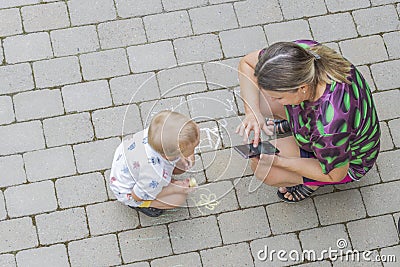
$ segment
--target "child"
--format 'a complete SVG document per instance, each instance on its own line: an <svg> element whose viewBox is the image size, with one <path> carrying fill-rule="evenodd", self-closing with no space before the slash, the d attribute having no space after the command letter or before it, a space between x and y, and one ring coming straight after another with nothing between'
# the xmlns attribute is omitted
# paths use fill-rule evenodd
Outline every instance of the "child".
<svg viewBox="0 0 400 267"><path fill-rule="evenodd" d="M194 165L194 149L199 143L200 136L198 127L196 123L180 113L169 111L162 111L155 115L151 122L149 127L133 135L133 137L122 142L117 149L115 153L110 175L110 187L119 201L132 208L152 217L156 217L161 215L165 209L171 209L181 205L185 202L188 193L192 190L189 186L189 179L183 180L171 180L171 174L181 174Z"/></svg>

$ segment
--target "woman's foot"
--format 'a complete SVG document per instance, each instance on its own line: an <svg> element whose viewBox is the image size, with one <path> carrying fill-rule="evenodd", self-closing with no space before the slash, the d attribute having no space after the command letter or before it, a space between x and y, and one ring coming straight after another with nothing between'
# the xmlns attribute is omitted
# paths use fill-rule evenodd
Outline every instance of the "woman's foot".
<svg viewBox="0 0 400 267"><path fill-rule="evenodd" d="M280 197L283 201L292 203L301 201L311 196L319 187L317 186L306 186L302 184L300 184L295 186L289 187L280 187L277 192L279 199Z"/></svg>

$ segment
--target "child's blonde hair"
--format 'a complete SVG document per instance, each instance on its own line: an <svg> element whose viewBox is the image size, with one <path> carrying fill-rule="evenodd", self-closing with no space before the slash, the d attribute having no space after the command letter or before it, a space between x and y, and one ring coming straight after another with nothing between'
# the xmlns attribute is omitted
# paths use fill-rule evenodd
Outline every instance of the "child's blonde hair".
<svg viewBox="0 0 400 267"><path fill-rule="evenodd" d="M197 124L192 120L184 115L176 112L166 110L160 112L154 116L150 124L148 132L148 142L154 150L163 155L170 157L175 157L180 156L181 151L184 151L186 147L189 147L199 139L199 132Z"/></svg>

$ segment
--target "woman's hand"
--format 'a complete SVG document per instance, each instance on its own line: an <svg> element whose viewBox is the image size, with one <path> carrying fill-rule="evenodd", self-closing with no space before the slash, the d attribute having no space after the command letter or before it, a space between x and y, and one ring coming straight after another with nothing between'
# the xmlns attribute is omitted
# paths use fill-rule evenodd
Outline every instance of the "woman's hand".
<svg viewBox="0 0 400 267"><path fill-rule="evenodd" d="M251 131L254 131L254 137L253 146L256 147L260 141L261 130L263 130L267 135L271 135L274 133L269 129L268 128L265 119L261 113L248 113L245 117L241 124L237 127L236 131L239 135L244 137L242 142L248 143L248 139L251 133Z"/></svg>

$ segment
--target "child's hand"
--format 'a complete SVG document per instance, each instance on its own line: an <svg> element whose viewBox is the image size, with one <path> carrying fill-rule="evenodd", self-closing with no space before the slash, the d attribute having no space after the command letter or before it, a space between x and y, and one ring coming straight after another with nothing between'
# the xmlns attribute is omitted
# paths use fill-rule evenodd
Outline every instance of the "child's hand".
<svg viewBox="0 0 400 267"><path fill-rule="evenodd" d="M175 187L176 193L185 194L187 194L193 191L194 189L190 187L190 180L191 179L187 178L183 180L173 180L171 183L175 185Z"/></svg>

